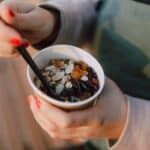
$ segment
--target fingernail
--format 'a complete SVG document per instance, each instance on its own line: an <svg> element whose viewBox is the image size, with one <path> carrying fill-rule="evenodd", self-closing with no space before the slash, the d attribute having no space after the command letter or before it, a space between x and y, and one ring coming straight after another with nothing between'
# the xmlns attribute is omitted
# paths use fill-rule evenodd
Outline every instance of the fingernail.
<svg viewBox="0 0 150 150"><path fill-rule="evenodd" d="M37 99L36 101L36 105L39 110L41 106L41 101Z"/></svg>
<svg viewBox="0 0 150 150"><path fill-rule="evenodd" d="M15 16L15 14L9 7L8 12L11 17L13 17Z"/></svg>
<svg viewBox="0 0 150 150"><path fill-rule="evenodd" d="M27 48L29 47L29 44L26 40L23 44L24 47Z"/></svg>
<svg viewBox="0 0 150 150"><path fill-rule="evenodd" d="M14 38L9 41L11 45L15 46L16 47L20 46L21 44L21 40L17 39L18 38Z"/></svg>

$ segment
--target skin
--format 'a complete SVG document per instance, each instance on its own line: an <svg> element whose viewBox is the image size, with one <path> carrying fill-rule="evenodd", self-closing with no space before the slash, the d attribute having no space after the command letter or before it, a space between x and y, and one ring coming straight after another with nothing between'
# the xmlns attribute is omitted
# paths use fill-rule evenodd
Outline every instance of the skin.
<svg viewBox="0 0 150 150"><path fill-rule="evenodd" d="M112 139L116 139L120 137L126 121L127 111L127 106L125 96L114 82L107 78L104 90L101 94L97 99L96 105L83 110L75 111L68 112L55 107L47 103L43 100L39 99L32 95L28 97L28 100L34 117L38 123L50 136L54 138L66 140L93 139L107 138ZM18 56L16 49L16 44L23 43L27 40L31 44L35 44L40 42L50 36L54 29L55 23L55 15L41 8L31 4L20 1L10 0L6 0L0 3L0 57L11 57Z"/></svg>
<svg viewBox="0 0 150 150"><path fill-rule="evenodd" d="M127 105L126 100L124 95L114 82L107 78L105 86L103 91L99 97L98 97L96 105L83 110L75 111L68 112L57 108L40 99L32 95L31 94L28 98L28 102L29 100L31 110L35 119L42 128L53 138L65 140L68 140L77 141L81 139L83 140L92 139L99 139L103 138L114 139L118 139L120 136L125 125L127 113Z"/></svg>
<svg viewBox="0 0 150 150"><path fill-rule="evenodd" d="M55 19L54 14L42 8L36 6L32 4L20 1L14 0L4 0L4 1L0 3L0 52L0 56L3 57L11 57L18 56L18 52L15 49L16 45L10 41L15 39L16 42L16 40L21 43L25 42L26 40L31 44L36 44L50 36L53 30L55 23Z"/></svg>

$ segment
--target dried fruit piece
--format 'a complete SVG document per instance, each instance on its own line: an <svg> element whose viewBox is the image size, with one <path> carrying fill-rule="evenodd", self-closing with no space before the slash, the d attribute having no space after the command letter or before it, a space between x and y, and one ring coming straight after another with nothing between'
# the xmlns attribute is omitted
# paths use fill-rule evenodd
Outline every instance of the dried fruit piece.
<svg viewBox="0 0 150 150"><path fill-rule="evenodd" d="M80 66L79 65L75 65L74 68L75 71L80 71Z"/></svg>
<svg viewBox="0 0 150 150"><path fill-rule="evenodd" d="M65 85L65 87L69 89L73 87L71 86L73 86L71 82L67 82Z"/></svg>
<svg viewBox="0 0 150 150"><path fill-rule="evenodd" d="M88 72L87 71L83 71L81 70L80 72L81 76L87 76L88 74Z"/></svg>
<svg viewBox="0 0 150 150"><path fill-rule="evenodd" d="M86 65L83 61L81 61L77 63L79 64L81 69L85 71L86 71L88 67L87 63Z"/></svg>
<svg viewBox="0 0 150 150"><path fill-rule="evenodd" d="M96 78L92 78L91 81L94 85L98 85L98 80Z"/></svg>
<svg viewBox="0 0 150 150"><path fill-rule="evenodd" d="M83 76L89 75L88 74L88 72L83 70L81 70L79 65L75 65L74 69L71 74L72 78L76 80L78 80Z"/></svg>
<svg viewBox="0 0 150 150"><path fill-rule="evenodd" d="M54 66L59 68L63 66L65 64L60 60L52 60L52 63Z"/></svg>
<svg viewBox="0 0 150 150"><path fill-rule="evenodd" d="M81 76L80 72L74 70L71 74L71 77L75 80L79 80Z"/></svg>

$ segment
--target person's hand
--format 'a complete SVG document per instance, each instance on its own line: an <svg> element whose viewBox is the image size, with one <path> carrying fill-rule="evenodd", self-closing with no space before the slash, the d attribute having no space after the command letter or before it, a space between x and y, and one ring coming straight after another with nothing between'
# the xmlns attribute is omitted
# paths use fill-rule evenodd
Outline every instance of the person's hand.
<svg viewBox="0 0 150 150"><path fill-rule="evenodd" d="M50 36L53 30L55 22L55 18L53 13L51 13L45 9L36 6L32 4L17 0L4 0L4 1L0 3L0 56L7 57L18 56L18 52L14 48L23 44L26 46L28 45L27 41L32 44L36 44L40 42Z"/></svg>
<svg viewBox="0 0 150 150"><path fill-rule="evenodd" d="M97 139L104 138L115 139L119 138L120 135L124 127L126 121L127 111L127 105L125 97L118 87L117 87L115 83L109 79L106 79L106 83L103 91L100 96L95 105L83 110L75 111L68 112L55 107L40 99L39 99L32 95L28 97L28 100L34 117L39 124L51 137L65 140L69 140L88 139Z"/></svg>

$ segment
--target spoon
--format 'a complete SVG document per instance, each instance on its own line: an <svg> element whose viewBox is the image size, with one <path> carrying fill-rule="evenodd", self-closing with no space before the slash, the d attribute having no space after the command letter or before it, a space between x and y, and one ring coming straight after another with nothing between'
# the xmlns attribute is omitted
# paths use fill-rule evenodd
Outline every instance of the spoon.
<svg viewBox="0 0 150 150"><path fill-rule="evenodd" d="M40 70L30 55L24 46L21 46L17 48L19 52L27 63L28 63L31 68L39 79L43 85L46 90L47 90L47 94L50 96L54 96L53 97L58 99L58 97L53 90L54 89L51 89L48 82L41 72Z"/></svg>

